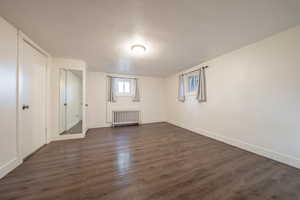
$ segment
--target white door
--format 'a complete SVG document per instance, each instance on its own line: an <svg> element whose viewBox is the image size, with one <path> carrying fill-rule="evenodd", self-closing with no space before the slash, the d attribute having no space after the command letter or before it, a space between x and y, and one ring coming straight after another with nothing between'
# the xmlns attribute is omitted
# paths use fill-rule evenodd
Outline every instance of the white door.
<svg viewBox="0 0 300 200"><path fill-rule="evenodd" d="M45 144L46 144L46 77L46 73L47 57L45 56L26 42L23 41L20 53L20 77L19 81L20 95L20 112L19 110L20 116L19 126L20 134L21 155L23 159L28 156Z"/></svg>
<svg viewBox="0 0 300 200"><path fill-rule="evenodd" d="M59 121L59 133L64 133L62 132L66 131L66 111L67 107L66 90L66 70L62 69L60 69L60 101L59 110L60 114Z"/></svg>

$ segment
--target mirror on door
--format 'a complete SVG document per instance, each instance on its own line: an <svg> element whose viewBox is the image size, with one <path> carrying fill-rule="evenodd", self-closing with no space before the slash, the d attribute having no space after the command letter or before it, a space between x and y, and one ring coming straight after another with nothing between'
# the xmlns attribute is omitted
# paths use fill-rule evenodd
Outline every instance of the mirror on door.
<svg viewBox="0 0 300 200"><path fill-rule="evenodd" d="M82 134L82 127L83 93L83 82L82 80L83 74L81 70L60 69L59 74L60 78L59 79L59 90L60 94L59 101L59 135L78 134Z"/></svg>

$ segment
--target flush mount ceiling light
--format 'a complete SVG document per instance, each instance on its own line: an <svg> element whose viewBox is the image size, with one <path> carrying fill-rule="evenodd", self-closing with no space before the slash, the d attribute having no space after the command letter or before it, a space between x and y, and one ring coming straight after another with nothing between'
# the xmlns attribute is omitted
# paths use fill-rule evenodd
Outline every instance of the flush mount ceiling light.
<svg viewBox="0 0 300 200"><path fill-rule="evenodd" d="M146 51L146 47L143 45L138 44L131 46L131 50L132 52L133 53L137 55L143 55Z"/></svg>

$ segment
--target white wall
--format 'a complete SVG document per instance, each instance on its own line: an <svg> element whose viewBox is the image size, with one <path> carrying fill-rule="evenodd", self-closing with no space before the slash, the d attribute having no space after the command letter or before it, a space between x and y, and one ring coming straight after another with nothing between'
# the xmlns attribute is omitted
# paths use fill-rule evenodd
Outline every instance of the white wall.
<svg viewBox="0 0 300 200"><path fill-rule="evenodd" d="M86 77L86 87L87 85L86 92L87 95L86 100L87 105L88 103L87 112L87 120L86 118L88 128L105 127L109 125L107 124L106 123L106 93L105 95L106 87L106 74L101 72L87 72Z"/></svg>
<svg viewBox="0 0 300 200"><path fill-rule="evenodd" d="M0 125L1 129L0 134L0 178L3 176L16 166L18 165L17 133L17 42L18 38L17 34L17 30L0 17L0 28L1 32L0 37L0 100Z"/></svg>
<svg viewBox="0 0 300 200"><path fill-rule="evenodd" d="M207 103L200 104L192 97L188 97L186 103L177 102L178 74L170 77L166 79L167 109L167 118L169 122L194 131L223 141L300 168L300 125L299 121L300 111L300 58L299 54L300 50L300 28L299 26L228 54L217 58L202 64L200 66L208 65L207 74ZM189 70L197 69L199 67L195 67Z"/></svg>
<svg viewBox="0 0 300 200"><path fill-rule="evenodd" d="M87 101L88 105L87 114L87 124L88 128L103 127L111 126L107 122L111 121L111 110L140 110L142 114L141 119L142 123L148 123L165 121L165 107L164 100L165 102L164 93L164 79L160 78L147 77L143 76L136 76L139 80L140 93L141 97L141 102L137 103L132 101L130 97L118 97L118 98L116 103L106 103L107 91L106 89L107 85L106 78L107 74L100 72L87 72ZM133 77L131 76L124 76L122 77ZM106 112L106 106L107 108L107 115ZM123 75L115 75L117 76L121 76Z"/></svg>

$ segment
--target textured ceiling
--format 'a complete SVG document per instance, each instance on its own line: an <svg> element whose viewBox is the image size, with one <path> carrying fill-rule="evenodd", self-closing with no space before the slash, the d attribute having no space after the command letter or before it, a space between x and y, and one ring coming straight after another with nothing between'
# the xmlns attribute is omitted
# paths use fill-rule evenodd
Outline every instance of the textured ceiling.
<svg viewBox="0 0 300 200"><path fill-rule="evenodd" d="M92 71L102 71L114 73L134 74L158 76L165 76L196 65L202 62L259 40L300 23L300 0L294 0L125 0L15 0L0 0L0 15L18 27L53 56L80 59L85 60ZM147 47L147 54L141 57L130 55L130 45L135 43L144 43Z"/></svg>

